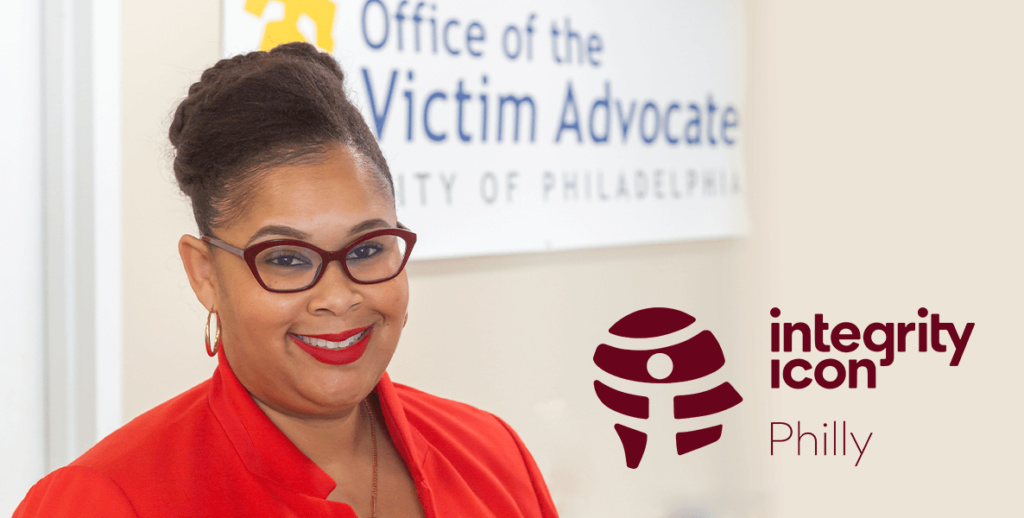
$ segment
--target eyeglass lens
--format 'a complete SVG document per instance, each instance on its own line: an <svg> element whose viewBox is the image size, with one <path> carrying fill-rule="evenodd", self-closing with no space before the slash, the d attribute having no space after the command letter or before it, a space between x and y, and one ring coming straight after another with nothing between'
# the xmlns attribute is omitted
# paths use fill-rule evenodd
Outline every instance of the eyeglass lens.
<svg viewBox="0 0 1024 518"><path fill-rule="evenodd" d="M295 290L307 287L316 279L323 265L321 256L313 250L298 245L283 245L271 247L262 251L256 256L255 261L260 278L267 287L274 290ZM388 278L396 274L402 265L407 246L405 239L392 235L380 235L359 241L348 253L345 259L348 271L355 280L362 282L373 282Z"/></svg>

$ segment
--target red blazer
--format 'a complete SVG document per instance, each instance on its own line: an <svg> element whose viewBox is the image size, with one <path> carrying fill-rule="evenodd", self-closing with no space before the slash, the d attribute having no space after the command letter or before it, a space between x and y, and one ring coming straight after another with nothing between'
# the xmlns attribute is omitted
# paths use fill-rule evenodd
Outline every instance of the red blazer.
<svg viewBox="0 0 1024 518"><path fill-rule="evenodd" d="M35 484L14 513L14 518L37 517L328 517L357 517L349 505L325 499L337 484L294 445L262 412L235 376L221 352L217 369L209 380L139 416L98 443L69 465L54 471ZM536 463L516 433L498 417L465 404L443 399L391 381L386 372L375 388L384 413L386 425L415 482L420 501L427 517L557 517L557 513Z"/></svg>

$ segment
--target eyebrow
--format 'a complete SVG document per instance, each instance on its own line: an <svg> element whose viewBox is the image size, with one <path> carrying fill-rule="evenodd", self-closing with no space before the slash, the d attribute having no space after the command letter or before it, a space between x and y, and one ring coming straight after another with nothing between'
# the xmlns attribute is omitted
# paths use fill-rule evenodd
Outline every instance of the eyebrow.
<svg viewBox="0 0 1024 518"><path fill-rule="evenodd" d="M310 239L311 235L303 231L286 226L280 225L267 225L257 231L243 248L250 246L255 241L261 237L269 235L278 235L306 241ZM378 218L363 221L363 222L355 226L349 231L348 236L351 236L372 228L390 228L390 224L385 220Z"/></svg>

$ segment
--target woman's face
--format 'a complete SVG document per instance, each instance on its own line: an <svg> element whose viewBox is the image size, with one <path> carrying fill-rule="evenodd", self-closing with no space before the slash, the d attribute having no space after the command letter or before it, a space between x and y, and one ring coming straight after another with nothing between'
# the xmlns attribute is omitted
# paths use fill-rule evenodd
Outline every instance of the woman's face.
<svg viewBox="0 0 1024 518"><path fill-rule="evenodd" d="M396 348L406 316L409 293L405 271L389 281L367 285L354 283L345 275L338 261L330 262L318 283L307 291L274 294L261 287L242 258L215 247L211 256L215 308L221 321L224 352L239 380L257 400L280 412L296 416L312 415L325 416L347 412L371 391L389 363ZM372 165L340 144L314 164L283 166L269 171L261 181L245 214L214 230L217 238L240 248L271 239L297 238L329 251L339 250L361 235L378 228L394 228L398 225L395 210L389 199L380 193L371 171ZM353 362L341 364L323 363L297 344L293 335L332 335L367 327L373 326L364 353Z"/></svg>

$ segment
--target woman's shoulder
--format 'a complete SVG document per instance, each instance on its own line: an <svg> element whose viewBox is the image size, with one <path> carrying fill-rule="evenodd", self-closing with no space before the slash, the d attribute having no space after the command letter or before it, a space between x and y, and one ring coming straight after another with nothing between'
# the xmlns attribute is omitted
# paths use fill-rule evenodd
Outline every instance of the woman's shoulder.
<svg viewBox="0 0 1024 518"><path fill-rule="evenodd" d="M107 475L87 467L68 465L52 472L39 481L33 486L14 512L13 518L74 516L86 518L93 517L114 517L119 518L136 517L137 513L121 487Z"/></svg>
<svg viewBox="0 0 1024 518"><path fill-rule="evenodd" d="M132 502L140 493L139 488L151 483L160 473L165 483L172 486L174 482L166 476L183 460L196 457L190 452L199 437L208 436L211 430L207 399L209 379L140 415L109 434L71 463L48 474L32 487L14 514L15 518L43 516L122 517L137 516Z"/></svg>
<svg viewBox="0 0 1024 518"><path fill-rule="evenodd" d="M177 447L196 438L208 435L208 428L215 423L212 414L209 410L208 396L210 380L205 381L141 414L108 435L69 465L108 472L140 466L140 454L152 459L161 459L174 456Z"/></svg>

